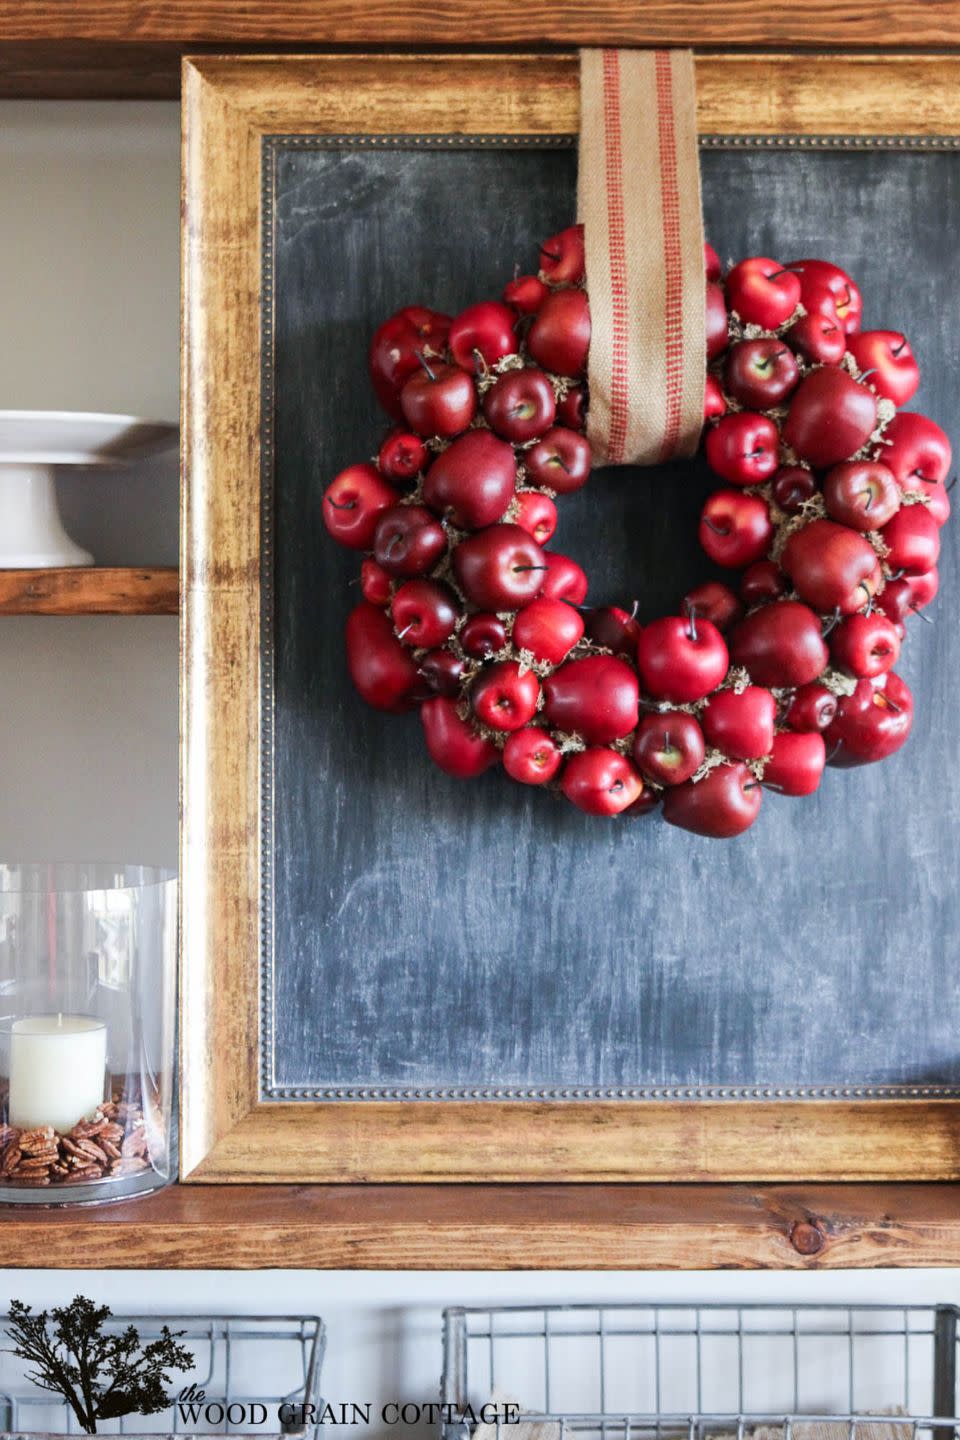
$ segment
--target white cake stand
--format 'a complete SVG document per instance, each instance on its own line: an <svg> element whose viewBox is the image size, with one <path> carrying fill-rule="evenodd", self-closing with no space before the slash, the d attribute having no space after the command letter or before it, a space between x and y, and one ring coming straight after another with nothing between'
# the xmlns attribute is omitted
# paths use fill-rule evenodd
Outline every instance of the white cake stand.
<svg viewBox="0 0 960 1440"><path fill-rule="evenodd" d="M0 410L0 569L53 568L92 565L93 557L68 537L59 513L54 482L56 470L67 467L115 468L173 448L177 444L178 426L129 416L76 412Z"/></svg>

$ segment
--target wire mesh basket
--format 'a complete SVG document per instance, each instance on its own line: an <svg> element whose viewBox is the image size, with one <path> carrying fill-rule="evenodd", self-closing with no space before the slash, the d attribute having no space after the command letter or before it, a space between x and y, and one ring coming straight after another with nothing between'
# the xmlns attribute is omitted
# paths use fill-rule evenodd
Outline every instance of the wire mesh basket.
<svg viewBox="0 0 960 1440"><path fill-rule="evenodd" d="M320 1387L326 1328L318 1316L266 1317L228 1316L114 1316L104 1327L112 1333L134 1324L143 1342L159 1337L163 1326L180 1335L180 1341L195 1357L194 1369L173 1376L174 1402L167 1411L147 1417L129 1416L99 1424L99 1433L137 1435L216 1434L284 1435L299 1440L316 1440L322 1406ZM83 1434L69 1406L33 1386L24 1373L24 1364L10 1356L8 1343L0 1355L0 1425L4 1436ZM177 1398L186 1391L190 1392L180 1404Z"/></svg>
<svg viewBox="0 0 960 1440"><path fill-rule="evenodd" d="M451 1308L444 1312L443 1440L469 1440L478 1408L490 1400L519 1402L523 1421L545 1426L537 1440L729 1440L929 1440L957 1440L957 1307L858 1305L633 1305L620 1303L606 1306ZM512 1426L498 1419L489 1433L510 1440Z"/></svg>

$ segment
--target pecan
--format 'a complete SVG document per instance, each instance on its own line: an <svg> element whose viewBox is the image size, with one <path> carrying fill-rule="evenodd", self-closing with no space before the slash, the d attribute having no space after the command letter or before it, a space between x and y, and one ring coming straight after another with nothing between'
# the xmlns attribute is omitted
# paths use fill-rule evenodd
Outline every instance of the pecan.
<svg viewBox="0 0 960 1440"><path fill-rule="evenodd" d="M105 1138L101 1139L101 1148L107 1157L112 1160L119 1160L121 1157L121 1149L116 1146L113 1142Z"/></svg>
<svg viewBox="0 0 960 1440"><path fill-rule="evenodd" d="M88 1138L83 1138L77 1142L80 1150L87 1156L100 1164L105 1164L108 1158L103 1149Z"/></svg>
<svg viewBox="0 0 960 1440"><path fill-rule="evenodd" d="M24 1131L20 1138L20 1145L25 1154L35 1154L50 1147L51 1143L55 1143L56 1136L52 1126L43 1126Z"/></svg>
<svg viewBox="0 0 960 1440"><path fill-rule="evenodd" d="M41 1186L48 1186L51 1182L49 1176L46 1172L40 1172L24 1173L19 1171L14 1176L10 1177L10 1182L16 1185L36 1187Z"/></svg>
<svg viewBox="0 0 960 1440"><path fill-rule="evenodd" d="M22 1152L17 1143L13 1142L6 1146L0 1159L0 1176L10 1176L18 1165L22 1157Z"/></svg>
<svg viewBox="0 0 960 1440"><path fill-rule="evenodd" d="M126 1175L135 1174L149 1168L149 1163L146 1159L136 1156L129 1156L122 1159L113 1166L111 1173L115 1175Z"/></svg>
<svg viewBox="0 0 960 1440"><path fill-rule="evenodd" d="M133 1131L123 1139L121 1146L121 1152L124 1157L143 1155L147 1147L146 1137L142 1129Z"/></svg>
<svg viewBox="0 0 960 1440"><path fill-rule="evenodd" d="M101 1177L103 1172L99 1166L94 1166L75 1171L66 1175L62 1183L69 1184L89 1181L97 1179Z"/></svg>
<svg viewBox="0 0 960 1440"><path fill-rule="evenodd" d="M101 1131L100 1136L101 1141L108 1141L114 1144L118 1144L123 1139L124 1131L122 1126L113 1122L107 1122Z"/></svg>

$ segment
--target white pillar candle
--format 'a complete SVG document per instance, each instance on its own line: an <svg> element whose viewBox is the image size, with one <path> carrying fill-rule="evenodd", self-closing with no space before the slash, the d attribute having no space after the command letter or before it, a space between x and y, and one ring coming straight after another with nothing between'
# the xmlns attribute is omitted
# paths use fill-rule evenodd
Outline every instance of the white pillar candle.
<svg viewBox="0 0 960 1440"><path fill-rule="evenodd" d="M62 1132L68 1131L79 1121L90 1116L103 1101L106 1058L106 1025L96 1018L55 1014L14 1020L11 1029L9 1095L9 1123L20 1128L51 1126Z"/></svg>

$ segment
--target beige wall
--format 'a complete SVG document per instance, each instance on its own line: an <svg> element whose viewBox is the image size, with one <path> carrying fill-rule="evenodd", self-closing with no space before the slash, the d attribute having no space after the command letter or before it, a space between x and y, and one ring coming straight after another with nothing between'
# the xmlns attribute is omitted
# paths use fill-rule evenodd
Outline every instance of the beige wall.
<svg viewBox="0 0 960 1440"><path fill-rule="evenodd" d="M176 420L178 409L178 106L171 104L0 102L0 315L0 408L91 409ZM0 859L96 859L174 861L176 854L177 772L177 627L174 619L30 618L0 620L0 739L4 765L0 791ZM166 458L119 477L72 476L60 482L63 513L75 537L106 563L175 563L177 546L176 459Z"/></svg>

